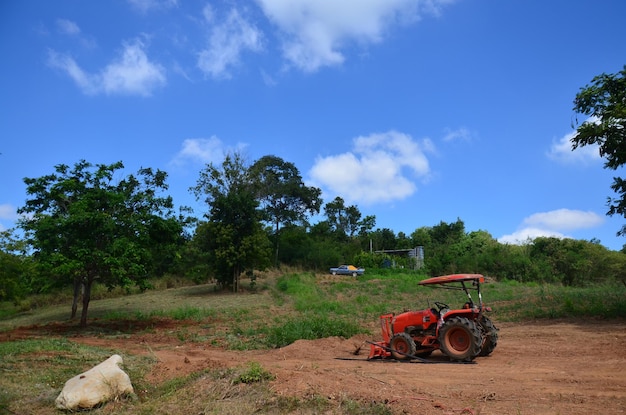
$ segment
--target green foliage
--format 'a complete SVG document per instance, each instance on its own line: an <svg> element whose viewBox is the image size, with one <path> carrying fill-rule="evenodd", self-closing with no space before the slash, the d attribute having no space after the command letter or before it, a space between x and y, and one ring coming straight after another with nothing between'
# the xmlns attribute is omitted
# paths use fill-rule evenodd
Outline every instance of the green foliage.
<svg viewBox="0 0 626 415"><path fill-rule="evenodd" d="M301 339L311 340L335 336L348 338L360 333L367 332L357 324L340 319L335 319L323 316L311 316L307 317L291 319L275 327L269 328L265 342L268 346L276 348L283 347Z"/></svg>
<svg viewBox="0 0 626 415"><path fill-rule="evenodd" d="M278 237L278 245L281 247L278 256L279 263L286 265L314 268L313 261L312 261L314 249L314 241L304 227L291 225L283 228Z"/></svg>
<svg viewBox="0 0 626 415"><path fill-rule="evenodd" d="M540 237L521 245L513 245L501 244L485 231L464 232L464 223L459 219L456 223L448 224L442 222L434 228L420 228L411 235L415 246L423 244L425 253L425 271L432 276L456 273L480 273L501 280L506 279L524 282L558 283L570 286L582 286L606 282L612 282L620 279L626 269L626 255L622 252L611 251L594 241Z"/></svg>
<svg viewBox="0 0 626 415"><path fill-rule="evenodd" d="M208 220L196 245L206 254L209 268L215 276L219 284L237 291L240 275L248 269L263 269L270 264L270 243L261 225L262 215L258 208L259 204L255 197L253 184L248 168L240 154L227 155L221 166L210 164L201 172L196 186L192 190L198 199L204 198L209 207Z"/></svg>
<svg viewBox="0 0 626 415"><path fill-rule="evenodd" d="M269 156L260 157L250 168L250 173L253 191L260 204L262 215L262 220L267 223L273 228L275 255L274 265L278 266L280 232L281 226L296 225L306 225L308 216L319 213L322 201L320 197L322 191L318 188L306 186L298 170L294 164L275 156Z"/></svg>
<svg viewBox="0 0 626 415"><path fill-rule="evenodd" d="M367 252L362 251L354 256L352 263L357 265L366 269L385 269L392 268L398 270L411 270L415 269L417 265L416 258L408 256L408 254L392 255L387 253Z"/></svg>
<svg viewBox="0 0 626 415"><path fill-rule="evenodd" d="M26 258L21 258L15 255L0 251L0 301L17 301L25 296L26 292L26 288L23 283L22 275L29 273L29 260Z"/></svg>
<svg viewBox="0 0 626 415"><path fill-rule="evenodd" d="M372 229L375 224L375 216L368 216L364 218L356 205L345 206L344 199L338 196L332 201L327 203L324 207L324 213L327 219L326 222L331 233L339 240L347 240L357 235L365 235Z"/></svg>
<svg viewBox="0 0 626 415"><path fill-rule="evenodd" d="M167 274L181 276L198 284L217 282L219 288L239 288L241 275L251 276L249 288L256 291L258 284L253 270L263 270L273 262L325 274L330 266L353 264L367 269L365 276L359 279L377 300L377 304L393 304L393 300L380 298L380 294L389 294L394 288L373 280L381 278L414 293L415 283L401 270L414 268L414 259L370 251L424 247L425 259L419 275L440 275L454 273L480 273L498 280L559 284L578 287L621 281L626 273L626 252L609 251L596 241L549 238L538 238L523 245L501 244L484 230L466 232L463 220L416 229L410 236L386 228L373 230L375 217L363 217L357 206L347 206L340 196L323 206L326 219L309 227L306 217L320 210L319 189L305 187L294 165L274 156L265 156L248 167L240 154L226 156L221 165L207 165L192 192L207 204L206 221L196 221L192 238L186 233L191 219L173 215L171 198L156 195L165 188L166 173L144 169L119 181L112 180L123 164L93 166L83 160L72 169L64 165L56 166L56 173L36 179L25 179L30 198L20 212L31 216L21 222L27 238L0 243L0 300L18 301L29 294L41 292L56 295L71 286L78 290L85 282L87 301L93 293L90 284L96 279L113 292L118 286L130 293L131 288L145 290L151 287L152 278ZM344 315L349 308L346 302L329 298L318 290L314 277L305 273L292 281L282 281L272 295L281 301L287 301L281 286L290 290L291 301L298 311ZM24 310L41 305L30 297L20 303ZM622 82L623 78L601 78L607 82ZM370 303L367 311L374 313L378 306Z"/></svg>
<svg viewBox="0 0 626 415"><path fill-rule="evenodd" d="M626 65L622 70L615 74L602 74L593 78L591 84L586 86L579 91L574 100L574 111L589 117L578 126L576 134L572 139L573 149L588 145L599 145L600 155L606 159L605 168L616 170L626 163ZM607 204L609 208L607 214L612 216L616 214L626 217L626 181L619 177L615 177L611 188L619 197L609 199ZM626 235L626 224L618 231L618 235Z"/></svg>
<svg viewBox="0 0 626 415"><path fill-rule="evenodd" d="M246 369L242 372L237 375L233 380L233 384L243 383L247 384L252 383L256 383L266 381L270 381L275 379L275 375L270 372L266 370L257 362L249 362Z"/></svg>
<svg viewBox="0 0 626 415"><path fill-rule="evenodd" d="M175 249L182 243L183 223L173 216L173 203L170 197L158 197L157 193L167 188L165 172L146 168L140 169L137 176L132 175L115 182L116 172L124 167L121 161L110 165L94 165L82 160L71 169L66 165L56 165L55 173L37 178L24 178L29 198L17 212L26 216L19 223L34 251L40 273L55 281L47 286L59 286L74 285L76 301L80 286L84 287L81 325L87 325L87 311L93 282L97 280L110 288L118 286L127 287L134 284L145 290L148 276L162 272L176 255Z"/></svg>
<svg viewBox="0 0 626 415"><path fill-rule="evenodd" d="M388 255L377 254L363 251L355 255L354 259L352 262L358 266L366 269L377 268L383 268L384 266L385 260L390 259Z"/></svg>

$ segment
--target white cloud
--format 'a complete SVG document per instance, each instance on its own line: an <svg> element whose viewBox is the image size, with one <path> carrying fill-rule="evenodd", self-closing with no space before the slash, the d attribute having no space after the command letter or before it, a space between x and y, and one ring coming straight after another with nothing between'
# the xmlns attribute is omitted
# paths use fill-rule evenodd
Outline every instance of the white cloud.
<svg viewBox="0 0 626 415"><path fill-rule="evenodd" d="M205 163L216 162L224 157L224 148L220 139L215 136L208 138L185 139L182 144L182 148L181 149L174 158L171 163L173 165L182 165L187 163L185 162L200 163Z"/></svg>
<svg viewBox="0 0 626 415"><path fill-rule="evenodd" d="M568 164L586 164L592 162L598 161L601 159L598 145L588 145L572 150L572 140L576 134L575 132L571 132L562 137L551 145L550 149L547 154L549 158L555 161Z"/></svg>
<svg viewBox="0 0 626 415"><path fill-rule="evenodd" d="M124 43L121 55L99 73L91 74L83 70L72 57L58 53L53 50L49 51L48 64L52 67L62 70L70 76L83 92L90 95L102 93L111 94L120 94L149 96L155 88L162 86L166 83L165 71L162 66L149 60L145 52L145 45L138 39L132 42Z"/></svg>
<svg viewBox="0 0 626 415"><path fill-rule="evenodd" d="M16 207L10 204L0 204L0 220L4 220L14 222L18 217ZM3 231L7 229L5 225L0 222L0 231ZM12 224L9 226L13 226L13 222Z"/></svg>
<svg viewBox="0 0 626 415"><path fill-rule="evenodd" d="M539 237L553 237L561 239L568 237L558 232L543 229L533 228L528 227L517 231L511 234L503 236L497 239L500 243L518 245L528 243L535 239Z"/></svg>
<svg viewBox="0 0 626 415"><path fill-rule="evenodd" d="M78 41L81 46L86 49L93 49L96 47L96 43L94 39L89 36L83 35L81 30L77 23L73 21L66 19L56 19L56 25L59 32L65 35L67 35Z"/></svg>
<svg viewBox="0 0 626 415"><path fill-rule="evenodd" d="M17 219L18 215L17 214L16 207L10 204L1 204L0 207L0 219L13 220Z"/></svg>
<svg viewBox="0 0 626 415"><path fill-rule="evenodd" d="M559 209L557 210L540 213L536 213L524 219L524 224L531 226L535 226L549 229L566 231L587 228L592 228L601 225L604 221L603 217L591 211L585 211L565 209Z"/></svg>
<svg viewBox="0 0 626 415"><path fill-rule="evenodd" d="M574 231L580 229L593 228L602 225L605 218L591 211L585 211L565 209L552 210L554 211L536 213L524 219L522 225L521 229L509 235L505 235L498 239L502 243L520 244L525 243L539 237L546 237L569 238L563 232Z"/></svg>
<svg viewBox="0 0 626 415"><path fill-rule="evenodd" d="M81 31L79 27L75 22L65 19L57 19L56 24L60 31L65 34L70 35L76 35L80 34Z"/></svg>
<svg viewBox="0 0 626 415"><path fill-rule="evenodd" d="M233 148L226 146L216 135L209 138L201 138L185 139L182 144L182 148L171 161L169 165L176 166L182 166L188 163L198 164L221 163L227 153L235 151L240 152L248 146L243 143L239 143Z"/></svg>
<svg viewBox="0 0 626 415"><path fill-rule="evenodd" d="M102 85L107 94L124 93L142 95L146 96L151 94L152 89L165 84L166 80L164 73L164 69L158 64L150 62L144 50L144 46L142 42L138 40L134 42L125 44L122 56L114 62L106 67L102 74Z"/></svg>
<svg viewBox="0 0 626 415"><path fill-rule="evenodd" d="M353 148L351 152L337 155L317 158L314 165L308 173L313 184L341 197L348 202L359 202L368 204L403 199L413 194L417 189L414 178L427 178L430 172L429 163L424 153L433 151L433 144L427 139L417 142L408 135L394 131L358 137L353 140Z"/></svg>
<svg viewBox="0 0 626 415"><path fill-rule="evenodd" d="M364 44L381 42L389 28L416 21L421 13L437 14L442 6L452 2L451 0L361 0L324 1L314 0L256 0L266 15L281 31L283 36L283 55L295 67L308 72L313 72L321 67L341 64L345 59L342 50L351 43Z"/></svg>
<svg viewBox="0 0 626 415"><path fill-rule="evenodd" d="M235 9L231 9L224 21L215 25L215 14L211 6L207 5L202 12L207 23L213 24L211 30L207 47L199 53L197 66L207 75L215 79L226 79L231 77L229 69L239 64L241 55L245 51L260 52L263 48L263 36L261 31L253 24L248 21Z"/></svg>
<svg viewBox="0 0 626 415"><path fill-rule="evenodd" d="M60 54L52 50L49 50L48 59L48 65L54 68L61 69L68 74L85 94L96 94L98 89L96 77L85 73L77 64L72 57Z"/></svg>
<svg viewBox="0 0 626 415"><path fill-rule="evenodd" d="M143 13L145 13L151 10L166 9L177 6L178 4L178 0L127 0L131 5Z"/></svg>
<svg viewBox="0 0 626 415"><path fill-rule="evenodd" d="M472 136L471 132L465 127L462 127L455 130L445 129L445 135L442 140L446 142L462 140L463 141L467 141L471 140Z"/></svg>

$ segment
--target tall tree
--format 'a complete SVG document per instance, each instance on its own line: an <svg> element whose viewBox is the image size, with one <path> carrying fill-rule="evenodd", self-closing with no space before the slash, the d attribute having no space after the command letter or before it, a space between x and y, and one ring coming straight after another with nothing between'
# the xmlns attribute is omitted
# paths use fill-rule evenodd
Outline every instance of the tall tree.
<svg viewBox="0 0 626 415"><path fill-rule="evenodd" d="M238 291L240 277L243 272L254 267L263 268L268 265L268 249L269 243L260 221L262 217L254 193L254 189L249 170L241 154L235 153L227 155L221 165L209 164L201 171L196 186L190 189L198 200L204 199L209 209L206 215L208 221L202 233L204 242L202 245L209 255L210 267L215 273L218 281L222 286L231 286L234 292Z"/></svg>
<svg viewBox="0 0 626 415"><path fill-rule="evenodd" d="M275 265L278 265L279 244L281 227L289 225L307 225L307 216L319 213L322 202L320 196L322 191L318 188L306 186L298 170L294 164L286 161L279 157L271 155L262 157L253 164L250 169L251 178L254 184L255 197L259 200L264 220L272 224L274 235Z"/></svg>
<svg viewBox="0 0 626 415"><path fill-rule="evenodd" d="M591 84L581 88L574 101L574 111L587 117L587 119L578 125L576 134L572 140L573 149L584 146L595 144L599 146L600 155L606 159L604 167L615 171L626 163L626 64L621 71L615 74L602 74L593 78ZM611 216L616 214L626 217L626 179L619 177L615 177L611 188L619 196L614 198L609 197L607 202L608 210L607 215ZM626 224L616 233L620 235L626 235Z"/></svg>
<svg viewBox="0 0 626 415"><path fill-rule="evenodd" d="M34 250L35 257L42 270L65 284L73 283L74 299L72 307L72 319L76 315L78 300L82 292L81 326L86 326L92 286L97 280L110 288L135 284L145 289L154 258L154 225L166 222L172 224L178 224L173 215L173 203L171 197L159 197L157 193L167 189L165 172L149 169L140 169L137 176L131 175L119 181L114 180L115 173L124 167L122 163L93 165L81 159L73 168L63 164L55 166L55 173L38 178L24 178L29 198L24 206L17 210L26 218L18 222ZM160 237L168 240L175 239L182 234L182 224L165 228L159 225Z"/></svg>
<svg viewBox="0 0 626 415"><path fill-rule="evenodd" d="M324 207L324 211L329 225L332 230L338 234L347 236L351 238L358 234L363 235L370 231L375 225L375 216L367 216L362 219L362 214L356 205L345 206L345 202L342 197L337 196L333 201L327 203Z"/></svg>

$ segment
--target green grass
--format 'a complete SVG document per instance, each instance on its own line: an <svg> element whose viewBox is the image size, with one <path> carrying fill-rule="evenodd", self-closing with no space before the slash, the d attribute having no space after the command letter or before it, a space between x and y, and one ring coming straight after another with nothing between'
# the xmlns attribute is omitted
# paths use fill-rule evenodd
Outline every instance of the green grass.
<svg viewBox="0 0 626 415"><path fill-rule="evenodd" d="M302 339L311 340L335 336L347 338L351 337L359 333L367 333L367 330L354 323L344 320L318 316L304 317L294 318L274 327L268 329L267 336L264 343L270 347L276 348L283 347L292 343L297 340Z"/></svg>
<svg viewBox="0 0 626 415"><path fill-rule="evenodd" d="M9 413L9 407L16 402L24 402L28 407L23 409L24 413L50 413L54 407L54 402L65 382L76 375L85 371L107 359L115 352L107 349L80 345L63 338L37 338L31 339L4 342L0 343L0 404L0 413ZM135 379L139 379L137 385L142 386L141 380L154 362L151 358L133 356L125 357L125 370Z"/></svg>

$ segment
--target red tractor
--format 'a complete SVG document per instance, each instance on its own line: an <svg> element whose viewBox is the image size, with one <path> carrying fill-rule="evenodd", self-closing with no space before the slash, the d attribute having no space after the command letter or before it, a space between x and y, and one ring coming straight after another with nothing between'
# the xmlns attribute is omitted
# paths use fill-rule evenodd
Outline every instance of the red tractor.
<svg viewBox="0 0 626 415"><path fill-rule="evenodd" d="M383 341L371 344L369 359L393 357L398 360L423 359L438 349L453 361L471 361L478 356L486 356L492 353L497 344L498 330L485 313L492 310L483 304L480 288L485 278L479 274L456 274L430 278L419 282L420 285L431 286L464 291L468 300L461 309L451 309L446 303L434 302L435 307L417 311L409 311L399 314L385 314L380 317ZM469 290L477 291L478 303L474 302Z"/></svg>

